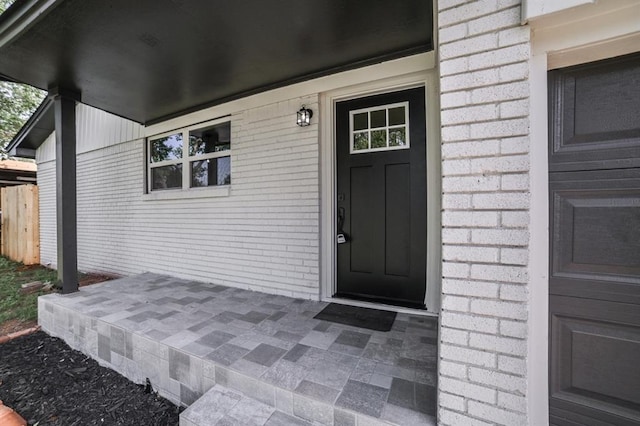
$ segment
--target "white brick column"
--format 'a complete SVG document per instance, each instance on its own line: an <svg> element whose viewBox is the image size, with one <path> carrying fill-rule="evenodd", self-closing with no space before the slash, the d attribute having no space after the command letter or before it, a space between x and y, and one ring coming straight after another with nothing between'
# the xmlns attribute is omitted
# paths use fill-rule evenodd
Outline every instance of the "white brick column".
<svg viewBox="0 0 640 426"><path fill-rule="evenodd" d="M441 425L528 425L526 406L527 373L526 369L528 300L529 146L529 27L520 25L520 0L438 0L438 13L441 97L443 210L442 217L443 265L439 392L439 420Z"/></svg>

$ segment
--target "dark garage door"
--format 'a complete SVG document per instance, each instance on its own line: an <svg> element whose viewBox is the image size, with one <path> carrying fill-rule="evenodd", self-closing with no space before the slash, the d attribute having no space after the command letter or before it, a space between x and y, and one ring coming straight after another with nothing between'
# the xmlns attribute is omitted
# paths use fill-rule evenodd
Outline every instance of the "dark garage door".
<svg viewBox="0 0 640 426"><path fill-rule="evenodd" d="M550 425L640 425L640 55L636 54L549 72L549 113L550 257L549 303L550 313Z"/></svg>

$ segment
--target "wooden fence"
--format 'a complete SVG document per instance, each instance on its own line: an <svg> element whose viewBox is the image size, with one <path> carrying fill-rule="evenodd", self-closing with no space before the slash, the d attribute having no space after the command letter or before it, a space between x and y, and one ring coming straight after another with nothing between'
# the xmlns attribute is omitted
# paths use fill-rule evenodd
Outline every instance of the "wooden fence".
<svg viewBox="0 0 640 426"><path fill-rule="evenodd" d="M0 188L0 208L2 213L0 238L1 242L0 251L5 256L28 265L40 263L39 220L39 210L38 187L34 185L21 185L19 186Z"/></svg>

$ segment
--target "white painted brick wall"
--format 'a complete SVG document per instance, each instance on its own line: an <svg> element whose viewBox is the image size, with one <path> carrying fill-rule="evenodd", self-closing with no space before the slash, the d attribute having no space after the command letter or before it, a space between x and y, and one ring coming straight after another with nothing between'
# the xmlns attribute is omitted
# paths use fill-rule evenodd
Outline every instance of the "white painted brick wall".
<svg viewBox="0 0 640 426"><path fill-rule="evenodd" d="M149 200L143 198L144 166L142 129L133 123L85 106L78 106L78 257L80 270L106 272L126 275L149 271L220 284L310 299L319 298L319 144L317 123L305 128L297 127L292 119L302 103L317 111L318 96L298 98L232 114L232 182L229 196L165 200ZM39 182L41 190L41 254L43 263L56 264L55 191L55 163L52 139L39 149Z"/></svg>
<svg viewBox="0 0 640 426"><path fill-rule="evenodd" d="M525 358L527 349L528 282L529 162L529 28L520 25L520 0L438 0L438 13L441 85L442 165L443 211L442 215L443 263L439 396L439 423L446 426L471 425L527 425L526 398L527 375Z"/></svg>

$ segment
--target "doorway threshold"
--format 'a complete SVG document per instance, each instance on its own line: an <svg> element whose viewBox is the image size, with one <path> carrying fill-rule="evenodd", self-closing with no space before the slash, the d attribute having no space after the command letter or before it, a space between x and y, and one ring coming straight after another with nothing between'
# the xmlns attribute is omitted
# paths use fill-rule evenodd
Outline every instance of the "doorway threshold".
<svg viewBox="0 0 640 426"><path fill-rule="evenodd" d="M432 317L438 318L440 314L424 309L420 309L404 307L386 304L338 297L325 297L321 299L324 302L347 305L351 306L383 310L419 316Z"/></svg>

